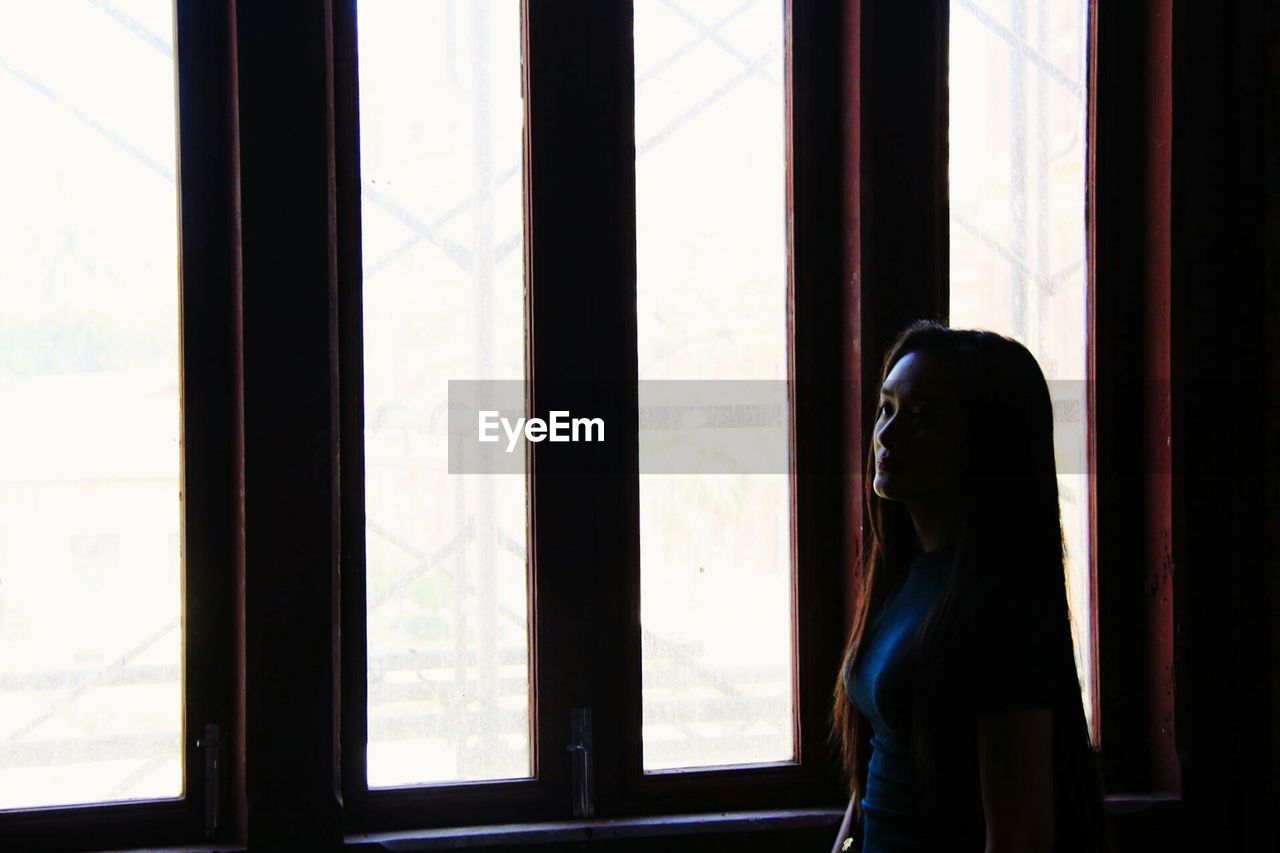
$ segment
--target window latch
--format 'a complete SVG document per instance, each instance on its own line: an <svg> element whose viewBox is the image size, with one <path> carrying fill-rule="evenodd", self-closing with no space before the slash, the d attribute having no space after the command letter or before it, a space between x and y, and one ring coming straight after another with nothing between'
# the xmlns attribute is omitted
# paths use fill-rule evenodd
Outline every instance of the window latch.
<svg viewBox="0 0 1280 853"><path fill-rule="evenodd" d="M202 750L204 759L204 832L206 840L212 838L217 830L219 825L221 776L222 772L221 755L221 726L217 724L205 724L203 736L195 742L197 747Z"/></svg>
<svg viewBox="0 0 1280 853"><path fill-rule="evenodd" d="M572 775L573 791L573 817L578 818L591 818L594 813L594 787L591 708L571 708L571 740L566 749L573 753Z"/></svg>

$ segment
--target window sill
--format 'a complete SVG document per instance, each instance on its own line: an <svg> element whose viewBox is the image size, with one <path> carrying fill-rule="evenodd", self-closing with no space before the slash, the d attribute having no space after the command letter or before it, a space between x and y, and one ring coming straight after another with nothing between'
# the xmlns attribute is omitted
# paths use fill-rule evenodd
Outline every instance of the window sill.
<svg viewBox="0 0 1280 853"><path fill-rule="evenodd" d="M831 826L836 829L843 817L843 811L836 809L797 809L771 811L733 812L693 815L626 818L466 827L394 833L372 833L347 836L346 843L348 849L400 851L424 851L520 844L535 844L664 836L676 836L726 832L759 831Z"/></svg>
<svg viewBox="0 0 1280 853"><path fill-rule="evenodd" d="M1142 792L1130 794L1107 794L1104 798L1104 803L1106 810L1109 814L1126 814L1144 811L1156 807L1180 803L1182 798L1177 794L1154 792Z"/></svg>
<svg viewBox="0 0 1280 853"><path fill-rule="evenodd" d="M461 827L403 832L353 834L344 838L347 850L426 851L477 848L501 845L558 843L597 840L614 840L752 831L768 831L822 827L836 828L844 817L840 809L797 809L721 813ZM1104 798L1108 814L1127 814L1178 803L1182 798L1171 794L1144 792L1132 794L1109 794ZM131 850L126 853L241 853L244 846L228 845L199 845Z"/></svg>

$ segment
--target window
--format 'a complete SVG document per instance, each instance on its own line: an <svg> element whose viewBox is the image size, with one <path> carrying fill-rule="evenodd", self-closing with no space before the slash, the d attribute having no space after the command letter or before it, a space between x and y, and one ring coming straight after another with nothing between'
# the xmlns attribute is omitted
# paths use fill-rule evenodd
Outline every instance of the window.
<svg viewBox="0 0 1280 853"><path fill-rule="evenodd" d="M781 0L719 8L703 3L640 0L634 4L638 373L642 410L661 398L710 407L727 404L735 381L754 381L760 388L737 399L743 409L774 391L776 419L786 424L787 328L786 134L784 52L786 18ZM639 462L644 762L645 770L794 761L795 751L792 704L791 495L785 431L777 433L778 471L721 467L711 459L733 441L726 429L714 430L712 442L688 447L707 465L659 474L649 452L674 453L674 447L642 444Z"/></svg>
<svg viewBox="0 0 1280 853"><path fill-rule="evenodd" d="M449 380L519 380L525 371L521 54L521 10L518 0L445 4L367 0L358 4L362 197L366 534L369 727L368 784L372 787L527 777L532 773L527 591L526 478L517 474L488 477L450 476L447 429L462 413L449 411Z"/></svg>
<svg viewBox="0 0 1280 853"><path fill-rule="evenodd" d="M1089 418L1087 383L1089 360L1086 230L1085 226L1088 2L998 4L957 0L951 4L949 41L950 323L955 327L991 329L1019 340L1035 355L1048 380L1055 411L1055 438L1070 606L1085 710L1096 739L1096 650L1094 646L1094 586L1089 527L1091 492L1086 450Z"/></svg>
<svg viewBox="0 0 1280 853"><path fill-rule="evenodd" d="M181 525L175 116L172 10L163 5L135 18L88 3L5 7L0 25L0 106L12 127L3 160L4 210L0 299L0 386L4 409L0 531L5 569L0 592L5 760L0 762L0 809L178 797L183 794L181 564L166 542Z"/></svg>
<svg viewBox="0 0 1280 853"><path fill-rule="evenodd" d="M206 78L190 42L192 28L213 22L207 12L169 3L66 2L5 7L0 13L0 108L9 120L0 158L0 190L5 198L0 249L0 512L0 834L17 846L82 843L89 824L99 844L175 843L199 838L205 829L203 755L213 757L226 722L224 655L214 634L227 629L225 598L217 579L230 551L227 478L230 407L215 378L227 370L228 309L209 293L212 278L225 298L226 268L210 258L227 235L218 225L227 191L211 191L209 182L226 177L207 148L190 142L192 135L216 133L218 104L178 106ZM197 267L180 270L180 256Z"/></svg>
<svg viewBox="0 0 1280 853"><path fill-rule="evenodd" d="M361 325L349 327L345 375L363 391L345 399L349 422L363 418L363 448L347 447L346 464L363 485L347 494L346 528L365 576L344 586L344 602L360 595L364 609L344 608L347 672L344 780L352 826L375 829L823 804L820 792L833 781L822 750L830 672L803 655L821 631L836 635L838 597L817 591L839 577L816 574L819 526L795 528L796 512L815 495L811 454L820 440L816 418L791 429L792 306L808 298L793 281L790 217L793 133L805 127L788 104L794 44L818 21L775 0L726 5L655 2L596 4L590 16L539 3L403 4L364 0L335 36L358 72L359 113L338 116L359 126L360 257L353 243L344 286L359 294ZM606 439L600 446L521 443L527 463L487 477L452 470L443 445L459 413L448 380L525 384L513 414L543 416L552 409L603 419ZM742 472L653 469L647 435L665 392L702 407L737 393L736 383L774 419L772 467ZM734 157L709 156L733 144Z"/></svg>

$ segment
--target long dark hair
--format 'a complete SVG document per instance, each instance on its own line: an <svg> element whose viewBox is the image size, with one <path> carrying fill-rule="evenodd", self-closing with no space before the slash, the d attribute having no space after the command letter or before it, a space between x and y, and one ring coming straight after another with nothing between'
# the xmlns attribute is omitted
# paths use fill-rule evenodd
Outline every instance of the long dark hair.
<svg viewBox="0 0 1280 853"><path fill-rule="evenodd" d="M1073 652L1053 437L1053 413L1047 382L1033 355L1019 342L989 331L952 329L931 320L919 320L904 328L886 352L880 376L881 387L895 364L910 352L931 355L950 373L967 433L960 466L963 495L949 581L919 630L910 755L928 807L940 791L939 738L948 734L946 691L958 689L960 668L948 655L957 629L959 604L978 581L993 582L1042 615L1052 636L1052 657L1044 662L1054 681L1055 794L1058 800L1057 833L1069 842L1058 849L1104 850L1106 846L1097 769L1089 742ZM865 790L871 726L849 699L845 678L857 662L865 632L920 550L906 505L882 498L874 492L875 449L869 440L862 485L869 523L861 582L834 696L832 731L858 815Z"/></svg>

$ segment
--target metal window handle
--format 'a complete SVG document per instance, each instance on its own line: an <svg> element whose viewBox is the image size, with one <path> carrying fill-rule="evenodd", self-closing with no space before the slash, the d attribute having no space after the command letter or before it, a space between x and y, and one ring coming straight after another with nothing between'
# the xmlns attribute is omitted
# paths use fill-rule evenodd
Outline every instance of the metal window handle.
<svg viewBox="0 0 1280 853"><path fill-rule="evenodd" d="M572 708L570 721L571 735L570 742L565 749L573 754L572 776L573 780L573 815L577 818L591 818L594 813L594 791L591 708Z"/></svg>
<svg viewBox="0 0 1280 853"><path fill-rule="evenodd" d="M220 820L220 790L222 773L221 752L221 726L216 724L205 724L203 736L196 741L197 748L202 750L204 759L204 831L206 839L212 838L218 829Z"/></svg>

